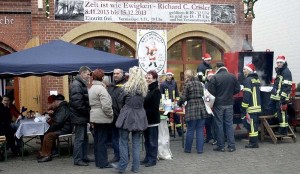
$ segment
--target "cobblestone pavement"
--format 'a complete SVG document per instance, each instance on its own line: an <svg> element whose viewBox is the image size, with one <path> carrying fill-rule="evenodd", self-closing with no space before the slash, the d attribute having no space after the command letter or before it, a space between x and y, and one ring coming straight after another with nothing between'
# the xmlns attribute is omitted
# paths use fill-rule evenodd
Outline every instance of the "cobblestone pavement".
<svg viewBox="0 0 300 174"><path fill-rule="evenodd" d="M183 152L183 149L181 145L181 140L179 137L171 140L171 150L174 156L173 160L160 160L156 166L147 168L148 167L140 166L140 173L151 174L165 174L169 173L176 174L181 174L185 173L189 174L204 173L228 174L241 173L254 174L261 173L265 174L270 173L276 173L280 174L285 173L300 173L298 166L300 166L300 145L299 141L295 143L287 140L276 145L269 140L267 140L260 144L260 149L246 149L243 147L247 144L247 140L243 139L237 139L236 142L237 151L233 152L217 152L213 151L213 146L209 144L205 144L204 150L204 154L197 154L194 146L192 153L188 154ZM25 157L23 161L22 161L21 157L15 157L10 154L7 162L0 162L0 174L19 174L31 173L51 174L53 173L57 174L70 173L74 174L85 173L83 174L95 173L102 174L117 173L117 171L113 169L100 169L96 168L94 163L90 163L90 165L86 167L82 167L74 166L71 157L65 156L58 158L54 158L51 162L43 163L37 163L34 152L30 152L30 155ZM109 150L109 159L111 159L113 154L111 147ZM131 164L128 165L126 173L130 173ZM91 144L90 156L93 153ZM144 150L141 154L142 158L144 155ZM37 143L35 147L40 147ZM299 133L296 134L300 137Z"/></svg>

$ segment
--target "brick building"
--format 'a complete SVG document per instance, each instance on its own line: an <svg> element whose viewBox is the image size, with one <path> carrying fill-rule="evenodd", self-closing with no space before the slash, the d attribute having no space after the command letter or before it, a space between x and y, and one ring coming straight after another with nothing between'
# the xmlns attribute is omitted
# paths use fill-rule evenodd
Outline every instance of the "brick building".
<svg viewBox="0 0 300 174"><path fill-rule="evenodd" d="M50 16L46 17L46 6L45 1L37 0L8 0L6 1L0 1L0 56L8 54L45 43L55 39L59 39L76 44L133 58L136 57L136 34L137 29L167 30L167 42L168 56L167 67L174 72L176 81L181 82L180 73L189 68L195 69L201 61L201 57L205 52L209 52L213 58L213 63L223 60L223 53L242 50L243 41L247 35L251 42L252 36L252 19L244 19L244 3L240 0L227 0L226 2L219 0L187 0L184 2L177 0L130 1L124 0L120 2L143 2L158 3L193 4L228 5L234 8L234 23L220 23L216 22L206 23L192 23L154 22L92 22L65 20L56 20L54 13L58 10L54 3L60 0L49 0ZM46 110L47 97L51 91L57 91L68 97L68 76L57 77L44 76L42 77L34 77L2 79L2 95L5 91L14 95L18 107L25 105L30 109L42 112ZM217 15L212 13L212 16Z"/></svg>

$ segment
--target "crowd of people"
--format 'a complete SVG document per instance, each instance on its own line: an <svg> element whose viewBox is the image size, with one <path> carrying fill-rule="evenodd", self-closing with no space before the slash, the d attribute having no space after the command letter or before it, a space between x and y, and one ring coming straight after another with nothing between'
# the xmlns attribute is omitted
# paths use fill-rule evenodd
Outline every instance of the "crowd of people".
<svg viewBox="0 0 300 174"><path fill-rule="evenodd" d="M210 142L216 146L213 151L225 152L225 137L227 141L227 151L232 152L236 150L233 126L233 114L234 95L242 91L243 97L241 108L241 113L244 125L249 133L249 143L245 148L258 148L258 118L261 112L260 89L260 81L253 63L246 64L243 68L244 81L241 85L237 78L227 70L223 63L217 63L214 70L211 65L211 57L207 52L203 58L203 62L199 66L196 71L189 69L184 72L183 94L179 95L177 84L173 78L174 74L170 71L166 71L166 80L160 83L157 71L151 70L144 75L142 70L136 66L129 69L129 77L126 77L122 69L114 69L113 74L113 80L111 84L104 82L104 71L100 69L92 70L88 67L84 66L79 69L79 73L74 79L70 88L70 102L66 102L64 96L60 94L48 97L50 119L46 120L51 126L42 138L42 145L38 158L38 162L46 162L52 160L53 153L56 138L60 135L74 132L75 136L73 154L74 165L81 166L88 166L90 162L94 162L97 168L116 168L120 173L124 173L128 165L130 156L133 160L131 171L137 173L141 164L150 167L157 164L158 144L158 128L160 121L160 106L162 95L181 106L185 107L185 120L187 128L184 152L191 153L194 136L196 131L196 149L199 154L204 152L203 145ZM287 67L287 63L284 56L277 56L276 76L271 94L269 107L271 112L276 115L279 121L279 127L278 134L287 135L287 127L288 127L286 110L292 83L291 73ZM5 135L8 140L8 146L13 152L18 153L18 145L15 141L14 134L16 130L12 124L12 117L7 96L3 96L1 104L0 129L0 135ZM88 123L93 130L95 159L88 158ZM206 97L207 93L214 96L213 113L208 112L206 106ZM184 132L181 126L179 115L174 114L175 127L179 136L183 136ZM140 161L140 137L142 133L145 139L144 143L146 151L144 158ZM114 153L114 157L109 160L107 153L107 143L110 138ZM130 151L129 140L130 133L132 147ZM87 85L92 77L91 86ZM204 130L206 130L206 137L204 137Z"/></svg>

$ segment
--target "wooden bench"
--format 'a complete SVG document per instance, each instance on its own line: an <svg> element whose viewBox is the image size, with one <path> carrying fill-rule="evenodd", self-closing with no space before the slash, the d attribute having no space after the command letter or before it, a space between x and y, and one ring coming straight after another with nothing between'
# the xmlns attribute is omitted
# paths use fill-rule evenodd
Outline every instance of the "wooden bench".
<svg viewBox="0 0 300 174"><path fill-rule="evenodd" d="M296 142L296 136L294 132L291 128L292 127L288 126L288 135L276 135L273 130L275 128L279 128L279 125L270 125L268 121L268 119L271 119L276 117L273 115L267 115L265 116L260 116L259 118L261 123L260 124L261 137L261 141L265 140L264 139L264 138L269 137L271 138L274 144L277 144L278 140L291 139L295 142ZM267 131L268 135L267 135L265 131Z"/></svg>
<svg viewBox="0 0 300 174"><path fill-rule="evenodd" d="M6 145L7 141L6 143L6 137L4 136L0 136L0 150L2 150L3 148L4 152L4 161L7 161L7 152Z"/></svg>

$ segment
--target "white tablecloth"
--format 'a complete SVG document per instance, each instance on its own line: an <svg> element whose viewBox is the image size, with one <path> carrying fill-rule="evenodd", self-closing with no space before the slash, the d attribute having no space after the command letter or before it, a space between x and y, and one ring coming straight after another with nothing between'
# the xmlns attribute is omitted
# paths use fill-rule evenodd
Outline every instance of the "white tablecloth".
<svg viewBox="0 0 300 174"><path fill-rule="evenodd" d="M16 137L19 139L23 136L29 136L44 135L44 134L49 128L50 127L48 123L44 122L34 122L34 120L21 120L20 125L16 133Z"/></svg>

